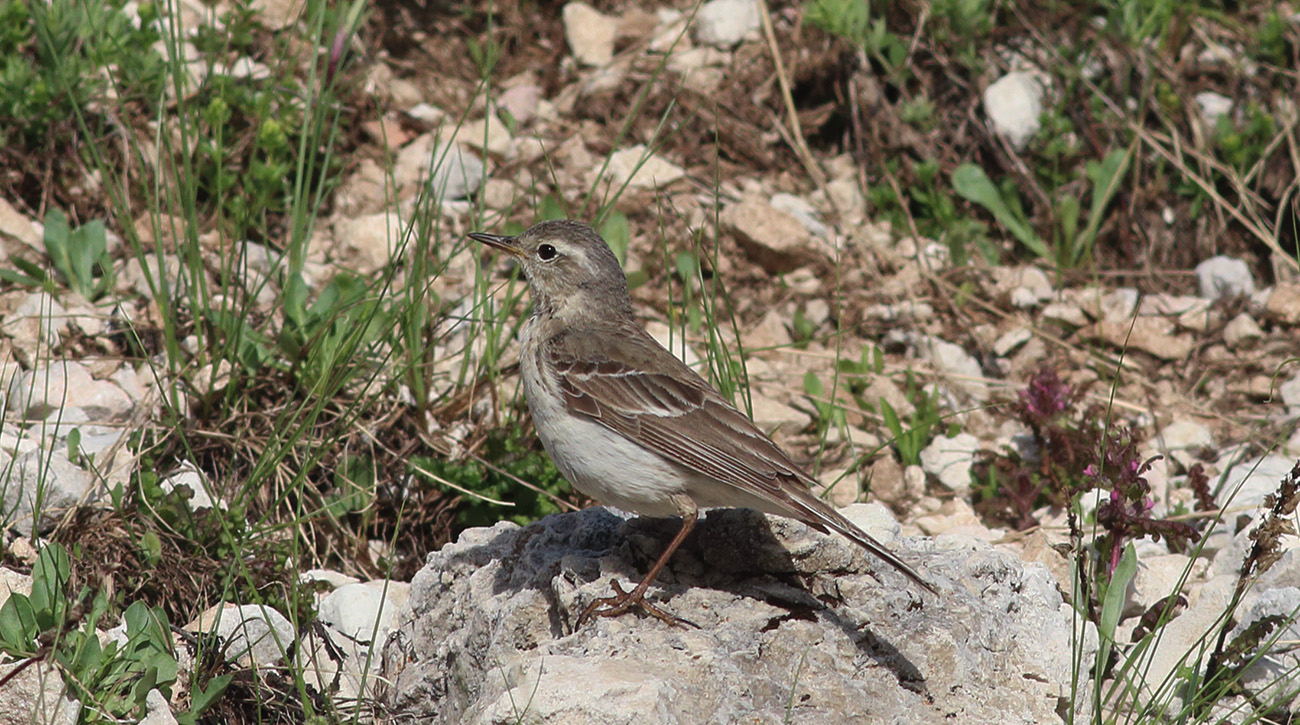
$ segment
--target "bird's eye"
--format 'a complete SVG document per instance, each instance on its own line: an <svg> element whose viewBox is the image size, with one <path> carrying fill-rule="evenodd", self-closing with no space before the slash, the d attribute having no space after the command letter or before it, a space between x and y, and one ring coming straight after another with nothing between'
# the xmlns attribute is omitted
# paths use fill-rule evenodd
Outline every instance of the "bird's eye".
<svg viewBox="0 0 1300 725"><path fill-rule="evenodd" d="M554 246L547 244L542 244L537 249L537 254L540 259L544 261L548 261L556 257L558 253Z"/></svg>

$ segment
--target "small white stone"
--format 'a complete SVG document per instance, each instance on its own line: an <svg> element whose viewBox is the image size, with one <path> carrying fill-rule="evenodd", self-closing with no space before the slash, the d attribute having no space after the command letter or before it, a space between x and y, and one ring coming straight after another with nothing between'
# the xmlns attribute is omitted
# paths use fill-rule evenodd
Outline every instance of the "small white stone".
<svg viewBox="0 0 1300 725"><path fill-rule="evenodd" d="M1216 124L1219 118L1228 114L1232 111L1234 103L1232 99L1211 91L1204 91L1196 94L1195 99L1203 119L1210 124Z"/></svg>
<svg viewBox="0 0 1300 725"><path fill-rule="evenodd" d="M960 433L954 437L938 436L920 454L920 461L923 469L947 489L963 495L969 492L971 483L970 476L975 456L980 450L979 439L968 433Z"/></svg>
<svg viewBox="0 0 1300 725"><path fill-rule="evenodd" d="M1196 270L1200 296L1205 299L1214 300L1224 297L1249 296L1255 293L1255 284L1248 265L1242 260L1220 255L1206 260L1197 265Z"/></svg>
<svg viewBox="0 0 1300 725"><path fill-rule="evenodd" d="M985 110L997 133L1006 138L1013 148L1022 149L1039 129L1041 125L1039 118L1043 111L1043 89L1036 77L1028 72L1011 72L989 86L983 94Z"/></svg>
<svg viewBox="0 0 1300 725"><path fill-rule="evenodd" d="M604 66L612 60L618 25L617 19L603 14L586 4L579 2L570 2L563 7L562 16L566 38L575 58L585 65L592 66Z"/></svg>
<svg viewBox="0 0 1300 725"><path fill-rule="evenodd" d="M711 0L701 7L696 16L695 23L695 37L697 41L720 48L729 48L733 47L748 37L756 37L762 21L757 0Z"/></svg>
<svg viewBox="0 0 1300 725"><path fill-rule="evenodd" d="M1241 313L1228 322L1223 331L1224 342L1229 349L1234 350L1244 347L1263 337L1264 333L1260 327L1249 314Z"/></svg>

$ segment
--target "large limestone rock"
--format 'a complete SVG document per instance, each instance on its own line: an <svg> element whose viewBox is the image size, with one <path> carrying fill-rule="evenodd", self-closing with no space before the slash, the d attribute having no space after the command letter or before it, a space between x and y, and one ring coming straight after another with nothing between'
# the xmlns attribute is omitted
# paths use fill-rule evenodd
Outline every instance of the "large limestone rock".
<svg viewBox="0 0 1300 725"><path fill-rule="evenodd" d="M890 544L941 590L938 596L926 592L847 542L787 520L735 509L709 512L651 590L668 611L698 624L700 628L676 627L636 614L594 621L573 633L573 623L586 602L609 593L609 578L637 579L675 530L676 521L625 520L601 508L551 516L524 528L508 523L469 531L434 555L412 582L411 597L383 651L380 698L395 722L448 723L843 723L847 722L974 723L1038 723L1059 721L1070 693L1070 615L1044 566L1023 564L970 538L899 539ZM1082 664L1088 672L1095 649L1095 634Z"/></svg>

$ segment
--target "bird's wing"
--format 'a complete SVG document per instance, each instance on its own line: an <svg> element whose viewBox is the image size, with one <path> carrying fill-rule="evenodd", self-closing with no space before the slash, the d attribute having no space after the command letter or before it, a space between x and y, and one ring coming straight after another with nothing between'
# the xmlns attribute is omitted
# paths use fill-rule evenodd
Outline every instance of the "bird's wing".
<svg viewBox="0 0 1300 725"><path fill-rule="evenodd" d="M613 324L595 334L562 332L546 340L541 351L558 375L557 386L570 410L591 419L623 435L664 458L772 504L774 508L822 532L833 530L866 548L930 591L935 589L893 553L808 490L813 480L748 418L638 326Z"/></svg>
<svg viewBox="0 0 1300 725"><path fill-rule="evenodd" d="M543 349L557 373L559 388L569 408L606 426L659 455L726 484L736 485L777 505L790 507L793 503L782 481L797 481L802 489L812 480L748 418L714 391L703 379L637 327L595 336L557 335ZM619 344L611 344L616 333Z"/></svg>

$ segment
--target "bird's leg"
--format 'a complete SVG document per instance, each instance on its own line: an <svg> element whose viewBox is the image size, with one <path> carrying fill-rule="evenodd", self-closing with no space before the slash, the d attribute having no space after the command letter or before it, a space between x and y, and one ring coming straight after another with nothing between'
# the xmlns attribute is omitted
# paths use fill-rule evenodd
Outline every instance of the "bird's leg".
<svg viewBox="0 0 1300 725"><path fill-rule="evenodd" d="M696 524L698 512L692 501L688 506L683 506L683 519L681 528L658 559L637 586L629 592L624 592L616 581L612 582L616 596L597 599L590 603L578 618L575 629L581 626L591 616L617 616L636 605L649 614L671 625L686 624L694 626L691 622L671 615L645 601L644 596L656 577Z"/></svg>

